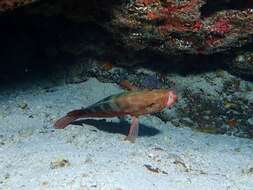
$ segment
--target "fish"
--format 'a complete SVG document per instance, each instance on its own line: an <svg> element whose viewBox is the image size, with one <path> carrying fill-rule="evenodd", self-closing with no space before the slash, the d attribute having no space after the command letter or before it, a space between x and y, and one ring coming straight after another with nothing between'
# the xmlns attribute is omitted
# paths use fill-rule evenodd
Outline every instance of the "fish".
<svg viewBox="0 0 253 190"><path fill-rule="evenodd" d="M142 90L137 90L127 91L117 94L109 96L95 103L88 107L75 110L69 112L64 116L56 121L53 128L61 129L65 128L74 121L81 118L94 118L92 117L100 118L117 117L129 115L131 116L132 120L129 132L125 140L132 142L134 142L138 135L139 124L138 117L148 114L156 113L161 111L165 108L171 108L177 99L176 93L172 90L164 89L153 89L151 90L146 89Z"/></svg>

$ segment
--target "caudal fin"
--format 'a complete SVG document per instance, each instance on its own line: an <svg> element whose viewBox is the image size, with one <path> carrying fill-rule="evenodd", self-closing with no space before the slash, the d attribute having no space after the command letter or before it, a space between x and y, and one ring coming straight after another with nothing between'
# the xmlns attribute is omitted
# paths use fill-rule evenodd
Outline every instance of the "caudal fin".
<svg viewBox="0 0 253 190"><path fill-rule="evenodd" d="M55 128L62 129L66 127L72 122L81 117L83 113L82 112L81 110L76 110L69 112L67 115L61 118L55 122L54 127Z"/></svg>

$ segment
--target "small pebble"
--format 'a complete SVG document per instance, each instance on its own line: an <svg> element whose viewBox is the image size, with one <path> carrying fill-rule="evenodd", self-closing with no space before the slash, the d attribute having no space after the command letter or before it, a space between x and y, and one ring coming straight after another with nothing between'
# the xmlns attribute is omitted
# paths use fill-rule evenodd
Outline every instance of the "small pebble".
<svg viewBox="0 0 253 190"><path fill-rule="evenodd" d="M18 107L24 110L25 109L28 107L28 104L24 102L18 102Z"/></svg>
<svg viewBox="0 0 253 190"><path fill-rule="evenodd" d="M70 162L68 160L64 159L61 160L53 161L50 163L50 167L51 169L55 169L59 168L66 167L70 166Z"/></svg>
<svg viewBox="0 0 253 190"><path fill-rule="evenodd" d="M47 187L49 184L49 182L47 181L43 181L42 183L42 187L43 186Z"/></svg>

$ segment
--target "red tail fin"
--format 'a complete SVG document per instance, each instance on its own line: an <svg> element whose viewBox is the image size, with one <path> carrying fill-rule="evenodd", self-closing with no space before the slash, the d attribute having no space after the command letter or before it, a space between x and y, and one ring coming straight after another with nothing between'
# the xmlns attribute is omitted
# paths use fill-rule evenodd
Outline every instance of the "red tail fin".
<svg viewBox="0 0 253 190"><path fill-rule="evenodd" d="M62 129L66 127L72 122L81 117L83 114L82 110L75 110L70 112L65 116L56 121L55 125L54 123L54 128Z"/></svg>

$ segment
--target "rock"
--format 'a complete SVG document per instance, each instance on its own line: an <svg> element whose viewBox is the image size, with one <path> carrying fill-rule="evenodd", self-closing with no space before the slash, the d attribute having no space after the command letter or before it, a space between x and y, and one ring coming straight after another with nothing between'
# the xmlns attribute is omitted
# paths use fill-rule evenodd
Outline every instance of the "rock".
<svg viewBox="0 0 253 190"><path fill-rule="evenodd" d="M98 1L92 0L88 3L84 1L80 0L71 1L67 0L57 0L53 2L42 1L38 6L29 9L26 11L38 14L55 16L60 15L79 23L87 23L93 22L105 29L110 35L103 35L107 37L112 35L112 39L121 49L115 48L114 53L120 50L122 53L124 47L124 51L121 55L127 54L129 57L131 51L151 50L153 52L162 53L168 55L175 55L184 53L191 54L212 54L218 52L229 50L235 47L241 47L252 42L253 26L253 11L247 3L225 1L221 1L227 5L228 9L220 10L216 10L219 5L206 0L185 0L181 1L173 0L166 1L152 0L115 1L118 2L102 0ZM86 44L82 44L83 47L78 49L82 49ZM233 10L228 8L233 6Z"/></svg>
<svg viewBox="0 0 253 190"><path fill-rule="evenodd" d="M245 93L244 97L245 95L245 99L247 99L249 103L253 106L253 91L252 90L251 92Z"/></svg>
<svg viewBox="0 0 253 190"><path fill-rule="evenodd" d="M64 167L66 167L70 166L70 162L69 161L65 159L61 159L61 160L52 161L50 164L50 168L52 169L56 169Z"/></svg>
<svg viewBox="0 0 253 190"><path fill-rule="evenodd" d="M17 106L23 110L27 109L28 108L28 104L24 102L18 102L17 104L19 105Z"/></svg>
<svg viewBox="0 0 253 190"><path fill-rule="evenodd" d="M205 15L205 9L202 9L206 2L205 0L190 0L180 1L172 0L161 3L157 0L148 1L142 0L136 0L123 3L113 10L113 19L110 23L110 29L117 36L120 41L129 47L139 50L149 49L166 54L178 54L182 53L193 54L213 54L213 53L231 49L233 47L239 47L252 41L253 27L253 9L231 10L224 10L213 12L211 16L203 17L200 15Z"/></svg>
<svg viewBox="0 0 253 190"><path fill-rule="evenodd" d="M253 78L253 51L247 51L241 52L242 51L238 52L236 56L232 62L229 66L232 72L235 74L245 77Z"/></svg>
<svg viewBox="0 0 253 190"><path fill-rule="evenodd" d="M70 65L68 69L67 70L66 81L67 85L69 83L78 83L83 82L87 80L87 78L85 74L85 68L84 70L85 64L81 63L77 63L77 64Z"/></svg>
<svg viewBox="0 0 253 190"><path fill-rule="evenodd" d="M250 117L247 121L252 127L253 125L253 116L251 119Z"/></svg>

